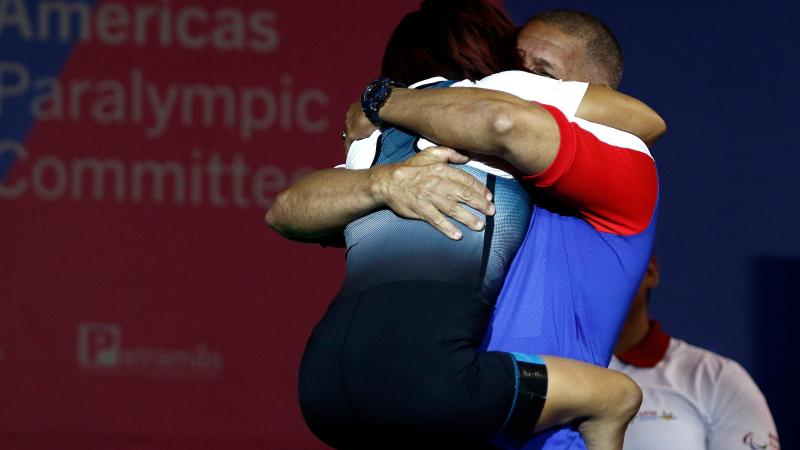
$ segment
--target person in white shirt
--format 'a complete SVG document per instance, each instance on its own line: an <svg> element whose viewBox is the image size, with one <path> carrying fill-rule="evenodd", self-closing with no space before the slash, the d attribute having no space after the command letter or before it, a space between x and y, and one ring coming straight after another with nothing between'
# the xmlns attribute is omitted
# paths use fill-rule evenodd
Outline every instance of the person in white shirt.
<svg viewBox="0 0 800 450"><path fill-rule="evenodd" d="M643 392L643 402L639 411L629 426L625 436L624 450L722 450L753 449L780 450L780 444L775 425L765 398L745 369L737 362L670 336L663 331L658 322L650 319L648 312L649 292L659 285L659 266L657 258L653 256L631 307L628 317L618 340L610 367L628 375L639 384Z"/></svg>

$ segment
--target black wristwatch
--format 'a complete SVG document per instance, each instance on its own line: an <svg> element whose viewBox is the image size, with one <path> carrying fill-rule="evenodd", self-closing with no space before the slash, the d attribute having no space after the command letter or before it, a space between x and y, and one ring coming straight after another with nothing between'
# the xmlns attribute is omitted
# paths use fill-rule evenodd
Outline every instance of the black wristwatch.
<svg viewBox="0 0 800 450"><path fill-rule="evenodd" d="M386 77L382 77L369 84L365 89L361 97L361 106L366 116L374 125L379 126L383 123L379 116L379 111L390 95L394 87L405 87L403 84L395 82Z"/></svg>

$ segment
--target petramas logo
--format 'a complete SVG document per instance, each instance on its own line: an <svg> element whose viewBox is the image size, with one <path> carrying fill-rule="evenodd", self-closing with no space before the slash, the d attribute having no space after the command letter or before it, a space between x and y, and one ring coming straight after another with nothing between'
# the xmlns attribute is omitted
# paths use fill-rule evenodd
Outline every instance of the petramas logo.
<svg viewBox="0 0 800 450"><path fill-rule="evenodd" d="M87 372L132 376L169 377L184 378L188 377L215 378L221 375L224 367L224 359L221 352L210 350L205 343L197 344L194 349L169 349L123 346L123 328L118 324L80 323L77 329L77 363L79 368Z"/></svg>

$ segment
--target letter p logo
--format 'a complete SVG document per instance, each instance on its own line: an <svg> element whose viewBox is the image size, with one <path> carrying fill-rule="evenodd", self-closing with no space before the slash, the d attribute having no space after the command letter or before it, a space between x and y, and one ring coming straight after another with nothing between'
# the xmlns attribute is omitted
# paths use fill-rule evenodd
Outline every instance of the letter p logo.
<svg viewBox="0 0 800 450"><path fill-rule="evenodd" d="M78 326L78 366L86 368L112 368L117 366L119 362L119 354L121 339L121 328L115 324L104 324L80 323Z"/></svg>

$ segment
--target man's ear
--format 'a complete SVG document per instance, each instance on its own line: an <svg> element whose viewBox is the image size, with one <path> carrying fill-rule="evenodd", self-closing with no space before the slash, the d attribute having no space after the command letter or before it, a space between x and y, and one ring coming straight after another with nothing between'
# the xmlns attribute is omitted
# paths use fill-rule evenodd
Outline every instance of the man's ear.
<svg viewBox="0 0 800 450"><path fill-rule="evenodd" d="M646 277L647 281L646 281L648 288L658 288L660 281L660 265L657 257L654 253L650 258L648 263Z"/></svg>

